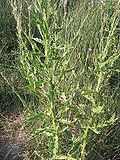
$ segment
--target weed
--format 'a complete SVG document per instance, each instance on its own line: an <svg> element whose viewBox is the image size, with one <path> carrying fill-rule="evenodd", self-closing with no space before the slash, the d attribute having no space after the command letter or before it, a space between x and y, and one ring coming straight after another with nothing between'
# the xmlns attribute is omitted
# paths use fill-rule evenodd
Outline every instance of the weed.
<svg viewBox="0 0 120 160"><path fill-rule="evenodd" d="M92 5L90 1L76 1L71 8L70 5L66 7L61 1L48 0L48 1L41 0L27 1L15 1L11 0L10 3L13 10L12 12L16 21L17 34L19 43L19 73L21 74L23 85L32 96L37 98L38 104L33 102L34 100L24 103L24 102L14 88L12 87L13 91L23 103L24 107L27 111L31 112L30 116L26 117L25 124L25 128L30 135L29 139L31 143L31 159L52 159L50 160L60 159L83 160L87 158L87 154L91 152L93 135L97 137L106 129L106 130L117 122L118 118L117 119L116 107L118 102L114 105L115 100L113 95L110 90L108 83L113 71L115 64L119 58L119 40L118 36L119 16L119 1L106 1L103 3L99 3ZM33 112L31 105L34 105L35 110Z"/></svg>

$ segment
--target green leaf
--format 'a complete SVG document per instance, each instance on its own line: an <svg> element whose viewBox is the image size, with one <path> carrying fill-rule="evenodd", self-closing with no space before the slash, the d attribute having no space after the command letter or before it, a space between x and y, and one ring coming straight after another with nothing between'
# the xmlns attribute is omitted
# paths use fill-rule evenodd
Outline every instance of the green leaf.
<svg viewBox="0 0 120 160"><path fill-rule="evenodd" d="M63 155L57 156L56 160L57 159L58 160L60 159L61 160L65 160L69 157Z"/></svg>
<svg viewBox="0 0 120 160"><path fill-rule="evenodd" d="M58 56L54 57L56 56L52 57L52 61L53 60L61 61L62 59L62 57Z"/></svg>
<svg viewBox="0 0 120 160"><path fill-rule="evenodd" d="M64 128L59 132L61 133L67 130L68 128L68 126Z"/></svg>
<svg viewBox="0 0 120 160"><path fill-rule="evenodd" d="M46 135L49 137L53 136L53 134L49 132L45 131L42 133Z"/></svg>
<svg viewBox="0 0 120 160"><path fill-rule="evenodd" d="M57 33L61 31L63 29L61 28L54 28L52 31L55 33Z"/></svg>
<svg viewBox="0 0 120 160"><path fill-rule="evenodd" d="M93 107L92 112L98 114L103 113L103 106L101 107L102 106L98 106L94 108Z"/></svg>
<svg viewBox="0 0 120 160"><path fill-rule="evenodd" d="M33 51L35 51L35 49L39 50L36 44L31 38L32 37L28 36L24 31L24 33L31 46Z"/></svg>
<svg viewBox="0 0 120 160"><path fill-rule="evenodd" d="M65 133L68 139L71 140L72 138L73 137L71 132L67 130L65 130Z"/></svg>
<svg viewBox="0 0 120 160"><path fill-rule="evenodd" d="M89 127L94 133L99 134L100 134L100 130L99 132L95 127Z"/></svg>
<svg viewBox="0 0 120 160"><path fill-rule="evenodd" d="M43 44L43 41L41 39L37 38L32 38L33 40L41 44Z"/></svg>
<svg viewBox="0 0 120 160"><path fill-rule="evenodd" d="M73 145L71 149L70 150L70 154L73 154L74 153L80 148L81 142L80 140L77 140Z"/></svg>
<svg viewBox="0 0 120 160"><path fill-rule="evenodd" d="M65 91L64 93L63 91L61 96L66 103L67 100L67 96L66 98Z"/></svg>
<svg viewBox="0 0 120 160"><path fill-rule="evenodd" d="M118 118L115 118L116 114L114 112L113 115L111 117L107 122L109 124L114 124Z"/></svg>
<svg viewBox="0 0 120 160"><path fill-rule="evenodd" d="M53 136L53 135L50 130L49 128L41 128L37 129L32 135L31 133L30 139L33 139L40 136L42 134L49 136L47 137Z"/></svg>
<svg viewBox="0 0 120 160"><path fill-rule="evenodd" d="M64 155L60 155L59 157L58 155L56 159L61 160L78 160L72 157L69 157Z"/></svg>
<svg viewBox="0 0 120 160"><path fill-rule="evenodd" d="M69 48L69 49L74 47L69 46L61 45L59 46L54 46L52 47L56 50L61 50Z"/></svg>
<svg viewBox="0 0 120 160"><path fill-rule="evenodd" d="M59 120L60 123L69 125L73 122L63 119Z"/></svg>
<svg viewBox="0 0 120 160"><path fill-rule="evenodd" d="M39 80L35 82L36 86L40 86L44 83L46 82L43 80Z"/></svg>
<svg viewBox="0 0 120 160"><path fill-rule="evenodd" d="M39 112L41 113L37 113L32 116L27 120L28 122L33 121L37 121L43 118L45 113L43 112Z"/></svg>

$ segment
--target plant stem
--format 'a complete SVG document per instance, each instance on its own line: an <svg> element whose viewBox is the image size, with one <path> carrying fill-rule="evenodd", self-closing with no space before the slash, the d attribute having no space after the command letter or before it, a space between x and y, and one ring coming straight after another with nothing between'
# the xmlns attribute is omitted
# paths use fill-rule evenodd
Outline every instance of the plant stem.
<svg viewBox="0 0 120 160"><path fill-rule="evenodd" d="M87 140L87 139L89 128L89 124L86 128L83 139L83 143L81 149L81 155L79 159L80 160L84 160L85 150L87 142L86 144Z"/></svg>
<svg viewBox="0 0 120 160"><path fill-rule="evenodd" d="M92 120L93 114L92 114L88 123L85 131L83 137L83 142L81 148L81 155L79 159L80 160L84 160L85 155L85 151L87 142L87 138L89 133L89 129L92 123Z"/></svg>

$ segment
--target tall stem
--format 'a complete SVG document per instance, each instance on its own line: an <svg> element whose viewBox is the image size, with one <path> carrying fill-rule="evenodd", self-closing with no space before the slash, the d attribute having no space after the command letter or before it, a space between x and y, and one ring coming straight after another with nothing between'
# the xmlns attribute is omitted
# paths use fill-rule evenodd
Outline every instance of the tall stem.
<svg viewBox="0 0 120 160"><path fill-rule="evenodd" d="M89 129L89 125L88 125L85 131L84 135L83 139L84 137L83 142L81 149L81 155L79 159L80 160L84 160L85 152L85 150L87 142L87 138Z"/></svg>
<svg viewBox="0 0 120 160"><path fill-rule="evenodd" d="M81 148L81 155L79 159L80 160L84 160L85 155L85 151L87 142L88 135L89 133L89 129L92 123L92 119L93 115L92 114L88 123L85 131L83 137L83 142Z"/></svg>

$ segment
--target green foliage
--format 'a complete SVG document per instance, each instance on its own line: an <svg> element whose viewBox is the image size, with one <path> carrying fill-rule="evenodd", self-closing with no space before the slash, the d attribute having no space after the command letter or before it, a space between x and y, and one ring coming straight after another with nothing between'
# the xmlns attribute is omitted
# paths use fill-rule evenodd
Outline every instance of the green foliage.
<svg viewBox="0 0 120 160"><path fill-rule="evenodd" d="M115 106L114 105L114 97L110 90L108 83L111 75L116 68L115 65L120 56L119 49L118 27L119 25L119 1L107 1L103 4L99 3L93 6L89 1L79 1L68 7L68 11L64 10L64 7L61 1L48 0L20 1L13 1L11 0L10 3L13 10L12 12L16 21L17 34L19 43L19 62L18 66L23 85L29 93L38 98L38 103L34 104L35 111L31 111L31 105L32 101L24 103L22 98L24 108L32 113L27 119L24 124L26 130L32 128L30 134L29 140L40 144L32 155L38 159L49 159L53 160L57 159L76 160L83 160L87 158L87 154L92 148L92 135L99 136L102 131L115 124L118 120ZM20 97L12 86L13 91Z"/></svg>

